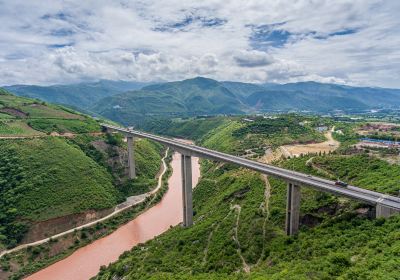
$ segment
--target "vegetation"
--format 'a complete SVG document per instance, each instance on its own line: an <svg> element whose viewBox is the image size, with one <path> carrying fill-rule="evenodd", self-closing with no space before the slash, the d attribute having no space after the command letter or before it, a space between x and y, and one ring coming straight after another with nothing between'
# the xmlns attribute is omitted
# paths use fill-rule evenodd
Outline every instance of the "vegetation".
<svg viewBox="0 0 400 280"><path fill-rule="evenodd" d="M160 169L160 163L163 152L163 148L160 144L143 139L135 141L134 145L136 169L137 177L133 180L128 180L128 170L126 164L121 164L121 162L127 162L127 145L124 143L120 134L110 134L95 136L85 134L67 140L72 144L76 145L83 150L86 155L108 170L109 174L113 177L113 183L117 188L119 192L119 201L125 200L125 197L143 193L148 191L156 185L156 176Z"/></svg>
<svg viewBox="0 0 400 280"><path fill-rule="evenodd" d="M0 183L1 187L0 194L2 203L0 210L1 232L3 236L3 241L9 248L20 242L27 227L27 221L40 221L75 213L79 213L88 209L98 209L109 208L116 204L117 193L112 185L111 176L80 150L67 144L64 140L55 138L43 138L45 139L19 140L1 140L0 145Z"/></svg>
<svg viewBox="0 0 400 280"><path fill-rule="evenodd" d="M367 206L306 188L302 188L301 221L301 231L296 237L287 237L284 233L286 198L286 182L269 177L265 179L256 173L238 168L230 164L222 164L202 161L202 177L194 192L194 226L187 229L176 227L148 242L137 246L120 257L119 261L102 270L95 279L113 279L117 278L136 279L397 279L398 275L400 236L397 230L400 225L400 217L396 216L389 219L371 219L362 211ZM325 177L339 178L369 189L389 193L399 190L395 183L399 173L398 167L365 155L321 155L304 156L277 162L284 167ZM202 138L203 145L226 152L240 153L240 142L249 135L248 130L256 127L244 128L246 124L232 120L216 128ZM267 142L271 140L262 137L259 133L260 139ZM290 135L299 135L296 130ZM238 131L243 134L233 136Z"/></svg>
<svg viewBox="0 0 400 280"><path fill-rule="evenodd" d="M335 155L323 157L318 157L313 160L314 163L328 172L333 174L342 180L346 181L366 189L374 190L379 192L392 194L396 196L399 194L400 166L387 163L387 162L370 156L366 154L354 155L350 157L346 156Z"/></svg>
<svg viewBox="0 0 400 280"><path fill-rule="evenodd" d="M201 141L201 138L212 130L218 127L227 122L226 118L220 117L211 117L207 118L203 117L195 117L197 118L185 119L161 119L145 122L140 128L144 129L144 130L158 134L181 138L186 138L194 140Z"/></svg>
<svg viewBox="0 0 400 280"><path fill-rule="evenodd" d="M80 114L70 109L60 106L51 105L37 100L15 96L2 89L2 94L0 96L0 136L39 136L45 133L50 134L51 132L64 133L86 133L99 131L100 127L97 121L89 117Z"/></svg>
<svg viewBox="0 0 400 280"><path fill-rule="evenodd" d="M162 235L123 254L117 262L101 270L98 279L266 279L397 279L400 251L400 217L373 220L369 218L367 206L302 187L301 230L296 237L287 237L284 233L286 198L286 182L230 165L202 161L202 177L194 192L194 226L188 229L176 227ZM98 122L60 107L49 105L28 99L20 99L0 90L0 132L4 131L3 135L27 135L28 129L41 135L51 132L73 132L79 134L70 139L45 136L37 139L0 140L0 200L6 202L0 206L0 246L12 247L21 241L29 228L30 223L86 210L110 208L127 196L147 191L155 184L154 178L159 169L161 146L144 140L135 141L135 147L138 179L128 181L123 163L126 159L126 145L120 136L86 133L99 131ZM284 144L323 141L323 135L314 128L324 124L335 125L334 137L342 142L341 150L329 155L310 155L274 162L283 167L334 179L339 179L369 189L392 194L398 193L399 167L364 154L353 154L350 146L358 140L355 129L358 124L330 121L323 119L293 115L284 115L271 119L253 118L251 122L238 117L224 117L160 121L157 116L150 115L157 120L144 125L159 133L193 139L204 146L233 154L246 155L250 149L256 157L263 155L266 149ZM134 114L128 111L112 116L138 117L141 121L146 108L138 101L149 102L151 110L170 116L177 107L185 115L192 102L200 104L193 111L202 112L213 102L211 109L214 114L223 112L214 99L217 92L230 102L240 90L244 95L244 88L231 85L229 90L214 81L198 79L194 83L159 85L147 88L153 95L130 93L135 96ZM1 260L2 271L11 270L18 266L22 269L12 277L19 278L70 254L74 250L111 231L160 199L165 189L165 180L162 191L144 204L134 208L109 221L71 235L66 247L58 255L52 249L59 240L39 247L31 248ZM186 91L199 91L202 87L207 94L204 101L187 100ZM259 93L253 92L244 97L252 102L263 103ZM157 98L164 99L168 107L161 106ZM111 100L124 101L129 94ZM228 107L228 111L236 106L233 100Z"/></svg>
<svg viewBox="0 0 400 280"><path fill-rule="evenodd" d="M0 120L0 135L3 136L35 136L43 134L41 133L40 132L35 130L23 121L19 120L7 120L9 121Z"/></svg>
<svg viewBox="0 0 400 280"><path fill-rule="evenodd" d="M102 80L97 82L82 83L65 85L38 86L34 85L15 85L6 87L6 89L20 96L35 98L48 102L67 105L82 108L88 108L95 102L105 97L111 96L129 90L133 90L144 86L140 83L117 81L112 81Z"/></svg>
<svg viewBox="0 0 400 280"><path fill-rule="evenodd" d="M159 171L161 158L163 151L161 145L145 140L135 141L136 169L138 176L134 181L127 178L127 147L120 136L102 135L98 121L61 106L50 105L36 100L14 96L4 90L0 90L0 138L19 136L19 139L0 139L0 210L0 249L14 247L28 235L32 224L48 220L91 210L111 209L118 203L124 201L127 196L143 193L148 191L156 185L155 177ZM47 134L55 133L70 133L69 137L52 137Z"/></svg>
<svg viewBox="0 0 400 280"><path fill-rule="evenodd" d="M183 120L163 120L151 121L144 125L144 128L159 134L163 134L174 137L188 138L194 140L198 143L205 146L227 152L232 154L243 155L247 153L251 150L255 155L262 156L268 147L275 148L284 144L317 142L325 140L323 133L317 131L315 128L322 124L330 123L327 119L322 121L317 118L291 114L267 119L260 117L252 118L249 122L246 118L234 117L221 117L195 118Z"/></svg>
<svg viewBox="0 0 400 280"><path fill-rule="evenodd" d="M364 88L351 87L331 84L324 84L312 82L306 82L281 85L262 85L228 82L220 82L206 78L198 77L193 79L147 86L139 90L126 92L106 97L96 102L90 109L95 112L115 121L130 125L141 125L150 119L185 117L191 117L201 115L207 115L212 116L224 114L234 115L247 113L303 111L320 112L331 112L340 109L351 112L358 112L376 107L376 103L385 108L400 106L399 98L400 90Z"/></svg>
<svg viewBox="0 0 400 280"><path fill-rule="evenodd" d="M359 137L360 138L356 132L356 128L360 126L360 124L359 123L337 122L335 124L335 132L333 133L333 137L338 141L341 143L340 151L344 151L350 147L350 146L355 144L359 141Z"/></svg>
<svg viewBox="0 0 400 280"><path fill-rule="evenodd" d="M309 122L311 122L311 118L307 118L297 115L284 115L274 118L257 118L234 132L233 135L237 138L242 138L246 135L251 134L258 134L268 139L269 143L275 147L283 144L300 143L306 143L324 140L324 136L313 128Z"/></svg>
<svg viewBox="0 0 400 280"><path fill-rule="evenodd" d="M76 133L82 134L80 133L87 133L101 130L99 124L94 120L90 118L86 118L85 121L74 119L38 119L30 120L28 123L29 126L38 131L41 131L47 133L56 132L62 134L67 132Z"/></svg>
<svg viewBox="0 0 400 280"><path fill-rule="evenodd" d="M173 171L170 165L172 157L170 152L166 160L167 170L162 179L162 185L159 191L151 197L147 198L144 202L134 206L124 211L119 213L111 218L90 227L79 230L72 233L38 246L30 247L8 255L1 259L0 265L3 270L9 272L9 279L20 279L54 263L68 256L78 249L87 245L94 241L112 233L122 225L130 221L147 209L159 202L168 188L168 180Z"/></svg>

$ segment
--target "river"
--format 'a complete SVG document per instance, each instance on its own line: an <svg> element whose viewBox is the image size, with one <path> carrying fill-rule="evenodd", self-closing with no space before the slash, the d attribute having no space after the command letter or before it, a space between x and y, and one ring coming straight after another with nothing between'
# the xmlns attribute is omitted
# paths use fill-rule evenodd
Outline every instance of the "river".
<svg viewBox="0 0 400 280"><path fill-rule="evenodd" d="M168 182L170 187L160 202L118 229L111 234L77 250L73 254L26 278L29 280L86 280L96 275L102 265L107 265L117 260L121 254L139 243L143 243L161 234L166 231L172 226L177 225L183 221L182 202L181 155L175 152L171 164L173 171ZM192 158L192 170L193 186L196 186L200 176L200 167L198 162L198 158Z"/></svg>

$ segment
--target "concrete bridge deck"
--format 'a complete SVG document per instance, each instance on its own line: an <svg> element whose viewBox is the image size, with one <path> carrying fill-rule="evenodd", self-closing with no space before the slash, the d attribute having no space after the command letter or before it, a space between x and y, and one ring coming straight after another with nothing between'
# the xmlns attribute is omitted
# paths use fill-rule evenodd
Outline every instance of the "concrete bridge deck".
<svg viewBox="0 0 400 280"><path fill-rule="evenodd" d="M376 215L386 217L394 213L400 212L400 198L372 191L367 190L354 186L343 187L336 185L334 181L329 180L274 166L250 160L205 148L194 145L187 144L177 140L151 134L143 132L106 124L101 125L108 130L123 133L129 138L134 137L149 139L160 143L169 147L185 156L194 156L207 159L231 163L282 179L288 182L288 204L300 204L300 192L296 191L295 187L308 186L320 191L331 193L335 195L347 197L376 207ZM297 217L298 212L299 205L288 205L288 218L294 221L295 227L299 227L296 223L297 218L289 214L293 211ZM297 229L291 231L289 226L288 234L296 233Z"/></svg>

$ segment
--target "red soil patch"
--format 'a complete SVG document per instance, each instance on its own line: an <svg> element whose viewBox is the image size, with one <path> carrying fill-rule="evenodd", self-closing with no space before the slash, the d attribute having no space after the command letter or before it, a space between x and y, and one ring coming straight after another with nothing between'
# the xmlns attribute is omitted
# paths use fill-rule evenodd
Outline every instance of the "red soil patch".
<svg viewBox="0 0 400 280"><path fill-rule="evenodd" d="M0 108L0 112L8 114L13 116L20 117L24 118L27 117L27 114L24 112L20 110L13 108L2 108L1 110Z"/></svg>
<svg viewBox="0 0 400 280"><path fill-rule="evenodd" d="M48 220L35 223L31 226L22 243L29 243L46 238L59 233L95 220L105 216L111 213L114 209L106 209L98 211L91 210L81 213L77 214L73 214Z"/></svg>

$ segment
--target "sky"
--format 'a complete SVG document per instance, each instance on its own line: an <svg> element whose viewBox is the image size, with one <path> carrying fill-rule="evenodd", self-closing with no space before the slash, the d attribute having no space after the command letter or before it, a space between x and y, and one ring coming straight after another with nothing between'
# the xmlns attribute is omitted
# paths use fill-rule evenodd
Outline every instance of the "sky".
<svg viewBox="0 0 400 280"><path fill-rule="evenodd" d="M400 0L337 0L333 1L313 0L201 0L113 0L0 0L0 85L23 84L47 84L71 83L104 79L149 82L172 81L201 76L215 79L259 83L282 83L304 81L313 81L361 86L372 86L400 88Z"/></svg>

